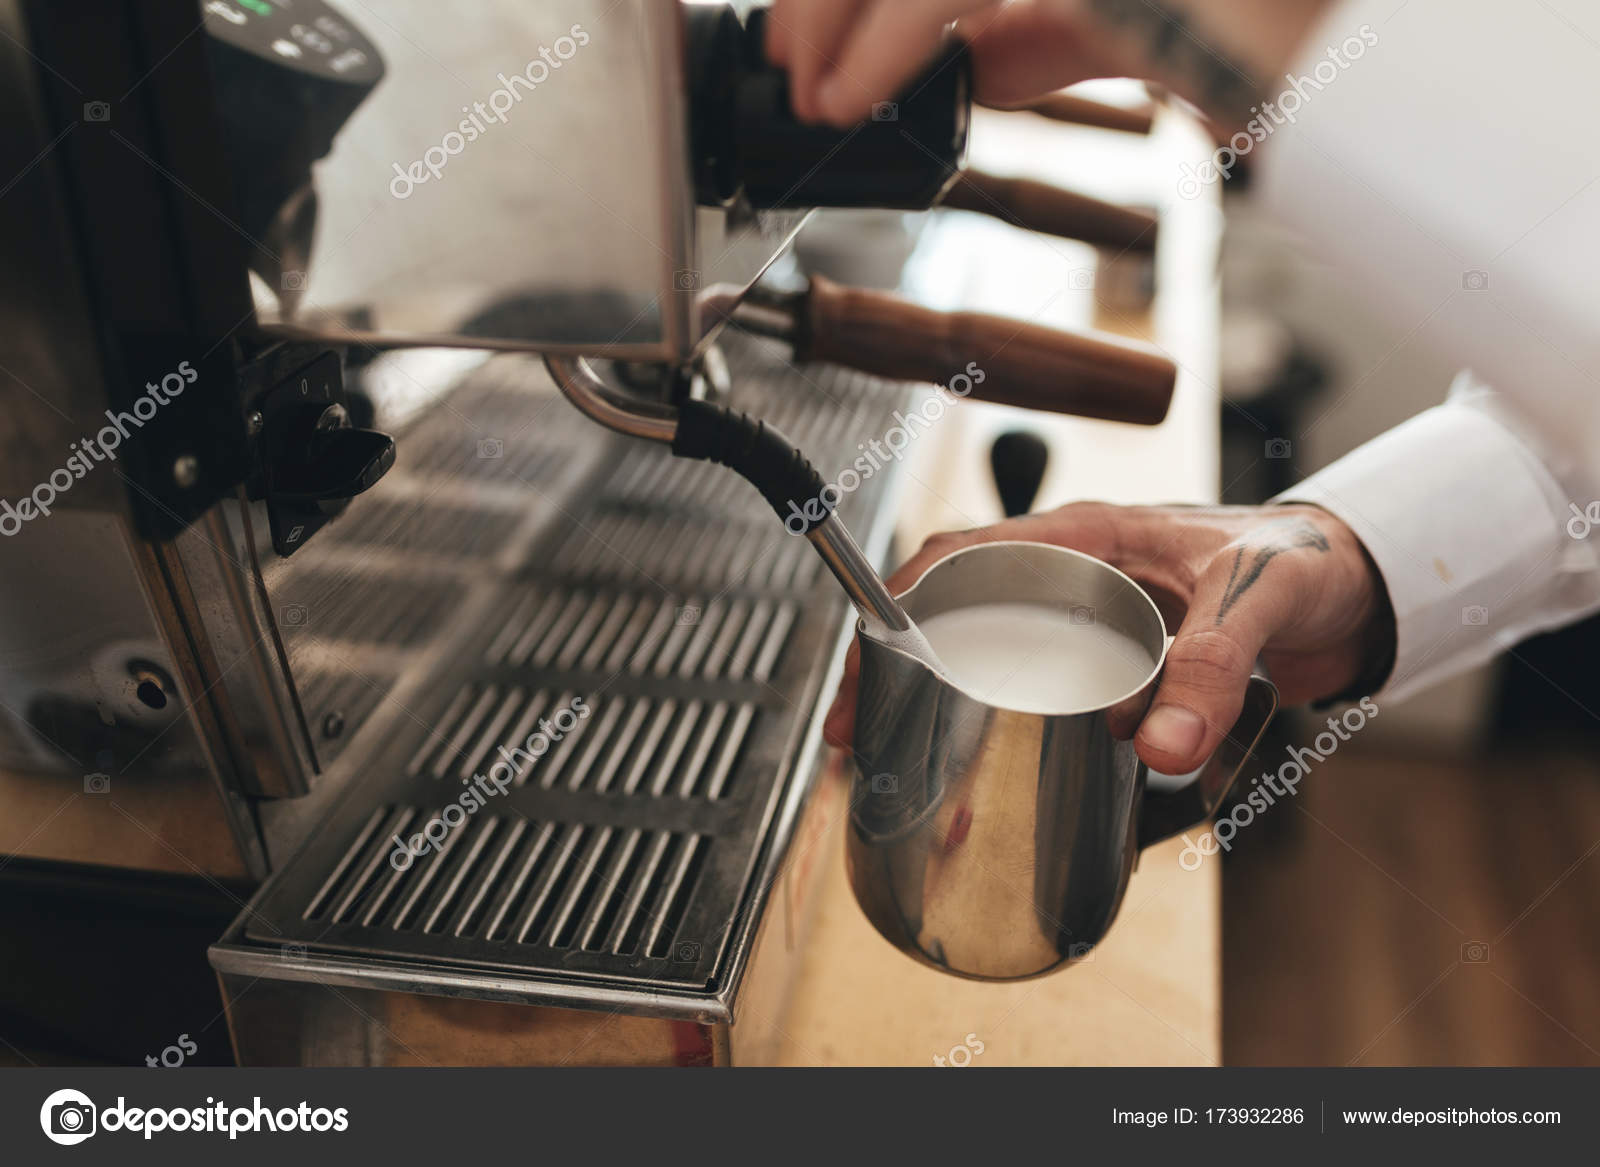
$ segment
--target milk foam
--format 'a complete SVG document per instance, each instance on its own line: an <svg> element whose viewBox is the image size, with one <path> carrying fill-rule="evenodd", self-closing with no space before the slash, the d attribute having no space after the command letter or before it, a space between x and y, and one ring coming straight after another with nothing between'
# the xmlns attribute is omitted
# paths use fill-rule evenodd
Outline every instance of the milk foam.
<svg viewBox="0 0 1600 1167"><path fill-rule="evenodd" d="M941 663L943 675L963 689L990 704L1019 711L1046 714L1072 712L1104 706L1132 692L1148 677L1155 663L1149 652L1132 638L1097 623L1076 623L1069 611L1023 603L992 603L961 608L922 619L917 624Z"/></svg>

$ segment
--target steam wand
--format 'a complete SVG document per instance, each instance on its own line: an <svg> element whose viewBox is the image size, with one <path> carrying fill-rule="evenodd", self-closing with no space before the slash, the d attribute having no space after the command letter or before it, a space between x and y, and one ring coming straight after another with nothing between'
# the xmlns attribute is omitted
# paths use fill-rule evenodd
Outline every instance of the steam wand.
<svg viewBox="0 0 1600 1167"><path fill-rule="evenodd" d="M824 479L785 436L765 423L719 405L690 399L675 407L630 399L610 388L582 358L546 356L545 363L558 388L577 409L606 429L668 445L674 454L724 464L755 486L789 528L797 517L806 525L802 531L868 623L921 642L920 634L837 515L824 502Z"/></svg>

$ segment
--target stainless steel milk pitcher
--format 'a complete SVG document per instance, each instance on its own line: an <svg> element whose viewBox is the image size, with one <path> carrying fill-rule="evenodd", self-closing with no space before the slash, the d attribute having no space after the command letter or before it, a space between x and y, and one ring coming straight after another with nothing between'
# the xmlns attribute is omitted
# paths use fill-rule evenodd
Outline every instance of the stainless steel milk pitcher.
<svg viewBox="0 0 1600 1167"><path fill-rule="evenodd" d="M1084 955L1103 938L1115 918L1139 850L1210 818L1245 764L1278 704L1276 688L1262 676L1252 677L1241 716L1216 753L1181 789L1146 790L1147 769L1128 740L1154 695L1169 641L1162 617L1151 597L1123 572L1080 552L1035 542L996 542L964 548L934 564L900 600L914 621L977 604L1020 603L1081 612L1141 645L1154 663L1138 689L1096 708L1046 715L999 708L974 696L914 657L863 632L854 744L855 768L846 854L857 902L880 933L906 953L947 972L975 979L1008 980L1038 976Z"/></svg>

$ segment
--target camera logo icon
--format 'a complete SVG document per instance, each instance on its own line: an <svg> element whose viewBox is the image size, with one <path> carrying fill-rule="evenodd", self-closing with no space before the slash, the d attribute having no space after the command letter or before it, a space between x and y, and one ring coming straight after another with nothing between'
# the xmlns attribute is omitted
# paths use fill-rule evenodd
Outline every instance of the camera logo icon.
<svg viewBox="0 0 1600 1167"><path fill-rule="evenodd" d="M676 942L674 949L674 960L681 963L695 963L699 961L702 953L702 947L698 941L685 940Z"/></svg>
<svg viewBox="0 0 1600 1167"><path fill-rule="evenodd" d="M870 789L873 794L881 795L886 794L895 794L898 790L898 780L896 775L888 773L881 773L873 776L870 781Z"/></svg>
<svg viewBox="0 0 1600 1167"><path fill-rule="evenodd" d="M1066 954L1068 960L1076 962L1093 962L1095 945L1087 942L1076 942L1069 945Z"/></svg>
<svg viewBox="0 0 1600 1167"><path fill-rule="evenodd" d="M1096 622L1096 608L1088 605L1073 605L1069 611L1069 619L1071 624L1075 626L1093 626Z"/></svg>
<svg viewBox="0 0 1600 1167"><path fill-rule="evenodd" d="M1462 282L1463 289L1467 291L1478 292L1489 290L1489 276L1487 272L1482 270L1470 270L1463 273Z"/></svg>
<svg viewBox="0 0 1600 1167"><path fill-rule="evenodd" d="M94 123L104 123L110 121L111 111L109 103L104 101L92 101L85 103L83 109L84 121Z"/></svg>
<svg viewBox="0 0 1600 1167"><path fill-rule="evenodd" d="M1489 612L1487 608L1481 605L1471 605L1462 609L1461 620L1462 626L1473 627L1483 627L1489 623Z"/></svg>
<svg viewBox="0 0 1600 1167"><path fill-rule="evenodd" d="M84 781L84 793L89 794L105 794L109 792L111 781L109 774L101 772L86 774Z"/></svg>
<svg viewBox="0 0 1600 1167"><path fill-rule="evenodd" d="M1068 279L1069 289L1075 291L1089 291L1095 288L1095 270L1091 268L1080 268L1071 270Z"/></svg>
<svg viewBox="0 0 1600 1167"><path fill-rule="evenodd" d="M284 291L294 292L305 291L307 284L307 277L305 271L289 270L282 273L281 283Z"/></svg>
<svg viewBox="0 0 1600 1167"><path fill-rule="evenodd" d="M701 288L701 277L698 271L691 269L682 269L674 272L674 288L679 291L694 291Z"/></svg>
<svg viewBox="0 0 1600 1167"><path fill-rule="evenodd" d="M681 626L690 626L698 624L701 618L701 609L697 606L688 605L679 608L676 617L676 623Z"/></svg>
<svg viewBox="0 0 1600 1167"><path fill-rule="evenodd" d="M493 460L503 458L503 440L496 438L478 439L477 446L477 457L482 460Z"/></svg>
<svg viewBox="0 0 1600 1167"><path fill-rule="evenodd" d="M87 1096L77 1090L63 1089L50 1094L41 1106L40 1119L42 1130L50 1140L61 1145L77 1145L97 1133L97 1107Z"/></svg>
<svg viewBox="0 0 1600 1167"><path fill-rule="evenodd" d="M1269 459L1281 460L1290 458L1292 454L1292 443L1286 439L1270 439L1265 444L1265 457Z"/></svg>
<svg viewBox="0 0 1600 1167"><path fill-rule="evenodd" d="M893 122L898 120L898 105L893 102L878 102L873 104L871 111L871 120L875 122Z"/></svg>
<svg viewBox="0 0 1600 1167"><path fill-rule="evenodd" d="M1462 944L1460 951L1460 958L1462 963L1471 964L1487 964L1490 959L1490 944L1480 941L1470 941Z"/></svg>
<svg viewBox="0 0 1600 1167"><path fill-rule="evenodd" d="M309 615L308 610L304 605L296 604L285 604L280 611L280 626L285 627L301 627L307 624Z"/></svg>

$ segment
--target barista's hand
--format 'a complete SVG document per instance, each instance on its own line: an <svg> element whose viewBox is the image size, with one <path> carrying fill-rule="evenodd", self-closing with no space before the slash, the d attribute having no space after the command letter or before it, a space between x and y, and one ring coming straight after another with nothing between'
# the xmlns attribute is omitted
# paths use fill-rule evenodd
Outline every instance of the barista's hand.
<svg viewBox="0 0 1600 1167"><path fill-rule="evenodd" d="M1071 547L1113 564L1148 589L1176 634L1157 693L1135 737L1138 755L1159 773L1182 774L1197 768L1214 750L1239 715L1251 669L1259 656L1289 705L1339 694L1392 658L1394 626L1383 581L1354 533L1332 514L1311 506L1237 507L1122 507L1097 503L1081 503L976 530L936 535L887 582L896 595L908 588L938 559L973 543L1023 539ZM853 647L841 689L824 728L830 743L847 748L853 731L859 650Z"/></svg>
<svg viewBox="0 0 1600 1167"><path fill-rule="evenodd" d="M875 102L892 100L933 55L951 23L971 47L976 98L985 104L1010 107L1082 80L1099 77L1132 77L1155 81L1199 106L1224 126L1246 121L1268 78L1285 68L1328 0L923 0L775 0L767 17L767 53L773 62L789 70L792 103L799 118L847 127L867 118Z"/></svg>
<svg viewBox="0 0 1600 1167"><path fill-rule="evenodd" d="M789 71L792 102L799 118L847 127L868 117L875 102L892 99L935 53L951 22L959 22L960 35L971 43L978 100L993 104L1014 104L1088 78L1122 72L1089 34L1073 0L1020 0L1003 6L992 0L775 0L767 17L768 58Z"/></svg>

